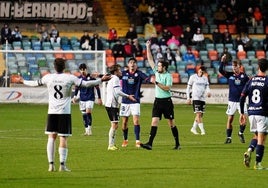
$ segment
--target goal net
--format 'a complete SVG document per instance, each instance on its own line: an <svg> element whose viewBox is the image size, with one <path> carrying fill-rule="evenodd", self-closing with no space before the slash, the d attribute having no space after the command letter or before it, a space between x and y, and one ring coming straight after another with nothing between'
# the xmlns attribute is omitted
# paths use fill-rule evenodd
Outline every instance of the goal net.
<svg viewBox="0 0 268 188"><path fill-rule="evenodd" d="M79 65L83 63L87 65L89 73L96 72L103 74L107 72L106 61L106 55L105 51L86 51L74 50L66 51L62 50L58 51L52 50L0 50L0 63L3 63L5 65L4 82L6 87L11 86L19 87L20 86L17 82L20 76L27 80L37 80L46 74L55 72L53 63L56 58L64 58L66 61L66 71L77 76L80 75L79 70ZM105 91L105 86L104 82L101 87L102 91L102 96L104 99Z"/></svg>

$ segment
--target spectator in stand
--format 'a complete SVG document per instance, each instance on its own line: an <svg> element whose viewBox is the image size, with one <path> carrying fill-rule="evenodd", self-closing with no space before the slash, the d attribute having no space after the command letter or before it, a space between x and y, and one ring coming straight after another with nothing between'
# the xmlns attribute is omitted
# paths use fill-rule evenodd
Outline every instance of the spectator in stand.
<svg viewBox="0 0 268 188"><path fill-rule="evenodd" d="M150 40L151 42L151 50L153 50L153 51L158 49L160 46L159 45L159 41L156 33L152 33Z"/></svg>
<svg viewBox="0 0 268 188"><path fill-rule="evenodd" d="M223 42L223 34L219 32L219 29L217 28L215 28L212 34L212 39L214 44L221 43Z"/></svg>
<svg viewBox="0 0 268 188"><path fill-rule="evenodd" d="M234 24L237 20L236 12L229 6L226 8L226 13L227 17L226 22L228 24Z"/></svg>
<svg viewBox="0 0 268 188"><path fill-rule="evenodd" d="M247 13L246 14L246 18L247 24L248 26L252 26L255 27L255 21L253 12L253 8L251 7L249 7Z"/></svg>
<svg viewBox="0 0 268 188"><path fill-rule="evenodd" d="M178 72L176 61L175 55L171 50L170 48L166 48L166 50L164 54L164 61L169 62L169 65L174 65L175 67L175 71Z"/></svg>
<svg viewBox="0 0 268 188"><path fill-rule="evenodd" d="M195 34L193 36L193 44L196 45L196 49L201 50L203 49L204 39L205 39L203 33L202 33L200 28L197 28L197 30Z"/></svg>
<svg viewBox="0 0 268 188"><path fill-rule="evenodd" d="M241 33L243 32L247 33L248 31L248 24L246 19L244 15L243 14L239 14L238 19L236 23L237 33Z"/></svg>
<svg viewBox="0 0 268 188"><path fill-rule="evenodd" d="M11 33L12 33L11 29L10 29L8 24L5 23L3 27L1 29L1 44L5 44L7 40L8 43L11 43Z"/></svg>
<svg viewBox="0 0 268 188"><path fill-rule="evenodd" d="M142 14L137 7L136 7L132 13L130 15L130 21L133 25L133 29L134 28L137 26L143 26L145 23L145 21L142 21L146 19L144 18L143 18Z"/></svg>
<svg viewBox="0 0 268 188"><path fill-rule="evenodd" d="M89 43L90 42L89 39L87 39L83 42L85 43L82 43L81 48L83 50L91 50L91 47Z"/></svg>
<svg viewBox="0 0 268 188"><path fill-rule="evenodd" d="M166 12L163 18L164 21L162 21L162 26L165 27L169 27L173 26L173 19L174 21L173 16L172 18L169 12Z"/></svg>
<svg viewBox="0 0 268 188"><path fill-rule="evenodd" d="M164 53L163 53L161 48L158 48L153 54L154 59L157 61L162 60L160 59L164 59Z"/></svg>
<svg viewBox="0 0 268 188"><path fill-rule="evenodd" d="M196 61L194 54L193 55L191 47L188 47L187 50L188 51L184 54L182 60L183 58L183 61L195 63Z"/></svg>
<svg viewBox="0 0 268 188"><path fill-rule="evenodd" d="M237 51L244 51L243 44L242 39L241 41L241 36L238 34L235 39L234 44L234 49Z"/></svg>
<svg viewBox="0 0 268 188"><path fill-rule="evenodd" d="M143 48L141 44L139 43L138 39L134 39L133 42L133 49L134 57L143 57Z"/></svg>
<svg viewBox="0 0 268 188"><path fill-rule="evenodd" d="M42 24L41 26L40 35L41 35L40 39L41 43L44 42L50 42L48 30L47 30L45 25Z"/></svg>
<svg viewBox="0 0 268 188"><path fill-rule="evenodd" d="M182 60L182 53L181 55L180 49L177 49L175 52L175 56L176 62L181 62Z"/></svg>
<svg viewBox="0 0 268 188"><path fill-rule="evenodd" d="M267 51L268 49L268 34L266 34L265 38L263 40L263 50Z"/></svg>
<svg viewBox="0 0 268 188"><path fill-rule="evenodd" d="M56 43L60 44L61 39L59 35L59 31L57 29L55 24L53 24L51 25L50 36L50 40L51 44Z"/></svg>
<svg viewBox="0 0 268 188"><path fill-rule="evenodd" d="M194 12L193 17L190 21L190 26L192 31L196 31L198 28L202 28L202 23L200 19L198 14L196 12L195 14Z"/></svg>
<svg viewBox="0 0 268 188"><path fill-rule="evenodd" d="M111 28L110 30L109 28L108 39L107 40L109 44L109 48L110 50L112 46L111 45L111 44L116 42L118 39L118 37L117 32L115 28Z"/></svg>
<svg viewBox="0 0 268 188"><path fill-rule="evenodd" d="M214 19L214 23L218 25L222 24L226 24L227 16L222 7L218 8L214 13L214 17L213 15Z"/></svg>
<svg viewBox="0 0 268 188"><path fill-rule="evenodd" d="M262 25L262 20L263 18L262 13L259 7L255 7L254 10L253 14L255 21L254 26Z"/></svg>
<svg viewBox="0 0 268 188"><path fill-rule="evenodd" d="M132 42L133 40L138 38L137 32L135 31L133 26L130 26L129 29L126 34L125 38L127 39L131 39Z"/></svg>
<svg viewBox="0 0 268 188"><path fill-rule="evenodd" d="M159 46L160 46L162 51L164 52L168 46L167 47L167 42L165 38L162 37L159 41Z"/></svg>
<svg viewBox="0 0 268 188"><path fill-rule="evenodd" d="M121 40L117 40L115 44L113 45L112 50L113 57L116 59L118 57L123 57L125 56L124 51L124 47L122 43L121 44Z"/></svg>
<svg viewBox="0 0 268 188"><path fill-rule="evenodd" d="M183 33L183 41L185 42L183 42L187 47L193 44L192 41L193 37L193 33L190 27L191 26L187 26L184 32Z"/></svg>
<svg viewBox="0 0 268 188"><path fill-rule="evenodd" d="M100 39L98 34L96 33L94 33L93 37L90 41L89 43L91 47L91 50L103 50L103 43L101 39Z"/></svg>
<svg viewBox="0 0 268 188"><path fill-rule="evenodd" d="M225 29L222 35L223 35L223 43L225 44L229 43L233 43L232 35L229 33L228 29Z"/></svg>
<svg viewBox="0 0 268 188"><path fill-rule="evenodd" d="M223 60L225 64L227 64L231 62L232 62L232 56L230 52L229 52L227 47L225 47L223 53L221 54L221 58L219 59L222 59ZM226 58L222 58L224 56Z"/></svg>
<svg viewBox="0 0 268 188"><path fill-rule="evenodd" d="M167 41L167 45L171 50L175 50L179 48L180 43L178 39L177 39L175 35L171 35L173 36Z"/></svg>
<svg viewBox="0 0 268 188"><path fill-rule="evenodd" d="M253 43L253 41L251 37L246 33L241 33L241 42L242 40L244 50L247 51L254 50Z"/></svg>
<svg viewBox="0 0 268 188"><path fill-rule="evenodd" d="M166 28L164 28L162 34L162 38L164 38L166 42L172 37L172 33Z"/></svg>
<svg viewBox="0 0 268 188"><path fill-rule="evenodd" d="M18 41L22 41L22 35L19 29L19 26L15 26L15 27L11 34L11 42Z"/></svg>
<svg viewBox="0 0 268 188"><path fill-rule="evenodd" d="M133 57L133 53L134 53L133 49L132 40L131 39L127 39L127 40L124 45L124 53L125 57Z"/></svg>
<svg viewBox="0 0 268 188"><path fill-rule="evenodd" d="M90 38L88 31L84 31L84 34L81 36L80 41L80 45L82 49L82 44L84 44L86 40L90 41L91 40L91 36Z"/></svg>
<svg viewBox="0 0 268 188"><path fill-rule="evenodd" d="M142 2L138 5L138 9L141 14L142 18L142 25L143 25L149 21L147 20L149 15L148 10L149 7L146 1L147 0L142 0Z"/></svg>

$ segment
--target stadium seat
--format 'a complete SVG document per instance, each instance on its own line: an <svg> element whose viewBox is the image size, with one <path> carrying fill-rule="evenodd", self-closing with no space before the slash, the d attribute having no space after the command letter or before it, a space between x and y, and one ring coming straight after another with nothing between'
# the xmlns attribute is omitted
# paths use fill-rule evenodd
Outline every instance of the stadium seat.
<svg viewBox="0 0 268 188"><path fill-rule="evenodd" d="M220 24L218 27L220 33L224 33L225 29L227 29L227 25L223 24Z"/></svg>
<svg viewBox="0 0 268 188"><path fill-rule="evenodd" d="M261 50L257 50L256 53L256 58L258 59L262 58L266 58L266 56L265 51Z"/></svg>
<svg viewBox="0 0 268 188"><path fill-rule="evenodd" d="M173 83L177 83L175 84L180 83L180 77L179 73L172 73Z"/></svg>
<svg viewBox="0 0 268 188"><path fill-rule="evenodd" d="M219 60L218 59L218 52L215 50L209 50L208 52L208 56L211 61Z"/></svg>
<svg viewBox="0 0 268 188"><path fill-rule="evenodd" d="M228 30L230 34L236 34L237 33L237 29L235 24L229 24L228 26Z"/></svg>
<svg viewBox="0 0 268 188"><path fill-rule="evenodd" d="M240 60L248 58L247 57L247 53L244 51L238 51L237 54L237 58Z"/></svg>

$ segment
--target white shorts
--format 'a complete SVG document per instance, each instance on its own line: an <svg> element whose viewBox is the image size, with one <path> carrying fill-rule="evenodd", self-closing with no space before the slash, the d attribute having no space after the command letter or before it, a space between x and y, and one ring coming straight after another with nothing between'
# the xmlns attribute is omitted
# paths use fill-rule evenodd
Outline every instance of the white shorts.
<svg viewBox="0 0 268 188"><path fill-rule="evenodd" d="M130 117L128 116L132 115L140 116L140 103L128 104L124 104L122 103L120 107L120 116L125 117Z"/></svg>
<svg viewBox="0 0 268 188"><path fill-rule="evenodd" d="M94 101L81 101L79 103L80 109L82 112L87 110L85 109L93 109L94 105Z"/></svg>
<svg viewBox="0 0 268 188"><path fill-rule="evenodd" d="M250 115L249 118L250 128L250 132L254 133L258 132L259 133L268 133L268 117L257 115Z"/></svg>
<svg viewBox="0 0 268 188"><path fill-rule="evenodd" d="M241 103L237 102L228 101L228 106L226 112L227 115L234 115L236 111L238 111L240 115L241 112L240 109L240 104ZM247 106L245 103L244 108L244 114L247 114Z"/></svg>

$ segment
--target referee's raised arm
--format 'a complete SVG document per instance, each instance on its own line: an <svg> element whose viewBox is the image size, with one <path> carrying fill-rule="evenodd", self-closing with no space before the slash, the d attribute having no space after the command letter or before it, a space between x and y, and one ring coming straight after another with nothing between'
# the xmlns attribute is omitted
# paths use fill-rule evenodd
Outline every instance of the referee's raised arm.
<svg viewBox="0 0 268 188"><path fill-rule="evenodd" d="M153 57L151 51L151 42L149 39L146 43L147 58L150 66L151 66L152 69L154 69L155 65Z"/></svg>

